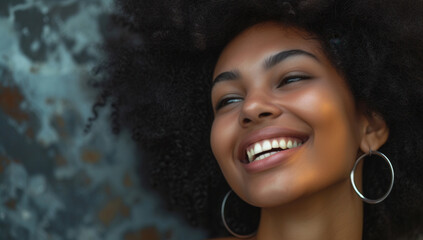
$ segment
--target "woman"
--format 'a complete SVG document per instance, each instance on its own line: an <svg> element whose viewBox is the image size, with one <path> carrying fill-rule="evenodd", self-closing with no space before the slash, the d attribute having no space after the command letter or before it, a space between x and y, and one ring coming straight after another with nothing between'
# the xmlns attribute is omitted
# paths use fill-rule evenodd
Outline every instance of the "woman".
<svg viewBox="0 0 423 240"><path fill-rule="evenodd" d="M423 207L420 200L423 195L421 180L423 153L420 146L423 142L423 69L423 36L422 17L423 3L419 1L269 1L208 1L193 3L186 1L163 1L157 2L119 1L117 18L125 27L117 38L109 39L108 47L107 79L100 84L103 89L102 100L112 98L114 108L113 125L116 131L122 126L129 128L145 153L143 174L168 202L171 208L184 213L188 221L209 231L211 237L227 235L224 226L237 237L249 237L253 239L417 239L422 232Z"/></svg>

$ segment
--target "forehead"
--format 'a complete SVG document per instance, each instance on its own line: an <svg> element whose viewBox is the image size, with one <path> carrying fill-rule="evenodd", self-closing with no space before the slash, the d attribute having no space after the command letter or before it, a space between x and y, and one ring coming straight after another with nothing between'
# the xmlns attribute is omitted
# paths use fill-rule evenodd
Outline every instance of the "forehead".
<svg viewBox="0 0 423 240"><path fill-rule="evenodd" d="M297 28L285 26L279 23L273 22L266 22L264 23L257 24L245 30L237 36L225 47L220 56L215 67L214 76L215 76L221 72L239 68L242 64L259 61L273 53L285 50L300 49L317 55L321 55L321 48L319 43L312 34Z"/></svg>

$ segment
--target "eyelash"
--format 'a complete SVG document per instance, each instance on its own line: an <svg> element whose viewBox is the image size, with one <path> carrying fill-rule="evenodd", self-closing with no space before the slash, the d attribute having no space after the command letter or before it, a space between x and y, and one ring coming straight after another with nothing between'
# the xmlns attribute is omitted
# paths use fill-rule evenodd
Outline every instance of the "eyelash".
<svg viewBox="0 0 423 240"><path fill-rule="evenodd" d="M279 88L287 84L288 84L299 81L303 80L307 80L311 78L310 76L304 75L291 75L293 76L288 76L282 79L280 83L277 86L277 88Z"/></svg>
<svg viewBox="0 0 423 240"><path fill-rule="evenodd" d="M293 76L288 76L282 79L280 83L277 86L277 88L279 88L287 84L288 84L299 81L304 80L310 79L312 77L305 75L291 75ZM223 98L223 99L219 101L216 107L216 111L232 103L235 103L240 101L243 99L240 97L226 97L228 98Z"/></svg>
<svg viewBox="0 0 423 240"><path fill-rule="evenodd" d="M223 99L219 101L216 107L216 111L232 103L235 103L230 101L236 100L240 100L235 102L238 102L242 100L242 98L240 97L226 97L228 98L223 98Z"/></svg>

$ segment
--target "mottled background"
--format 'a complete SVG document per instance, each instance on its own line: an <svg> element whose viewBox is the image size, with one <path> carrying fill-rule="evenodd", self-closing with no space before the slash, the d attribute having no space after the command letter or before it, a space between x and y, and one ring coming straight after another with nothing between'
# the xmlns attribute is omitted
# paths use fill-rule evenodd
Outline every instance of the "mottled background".
<svg viewBox="0 0 423 240"><path fill-rule="evenodd" d="M91 112L91 107L97 94L87 83L94 78L93 69L102 59L100 48L103 36L107 33L107 19L112 10L112 0L0 0L0 239L39 240L80 239L84 240L117 239L202 239L202 232L190 228L178 217L165 212L160 202L153 194L140 187L137 162L141 161L135 152L135 145L126 133L115 136L110 132L108 108L102 109L100 116L87 135L83 131Z"/></svg>

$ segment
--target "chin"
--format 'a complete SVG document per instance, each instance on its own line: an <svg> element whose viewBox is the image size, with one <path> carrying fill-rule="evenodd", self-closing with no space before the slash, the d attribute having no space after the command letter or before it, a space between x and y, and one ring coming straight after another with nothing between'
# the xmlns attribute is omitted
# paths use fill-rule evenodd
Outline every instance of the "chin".
<svg viewBox="0 0 423 240"><path fill-rule="evenodd" d="M289 174L289 172L281 172L277 174L265 176L261 176L261 178L252 178L243 186L241 191L236 191L242 199L246 202L254 206L264 208L268 208L291 204L297 202L302 199L306 199L313 196L318 196L320 192L324 195L331 189L338 190L350 187L348 176L340 175L332 176L328 175L325 177L316 175L311 173L307 174Z"/></svg>
<svg viewBox="0 0 423 240"><path fill-rule="evenodd" d="M262 208L269 208L276 207L288 204L294 202L302 196L302 195L296 192L295 193L291 192L281 191L270 191L268 192L262 192L257 194L253 194L246 199L247 200L245 201L254 206Z"/></svg>
<svg viewBox="0 0 423 240"><path fill-rule="evenodd" d="M263 181L255 181L249 183L245 188L239 195L243 200L252 205L258 207L276 207L281 205L288 204L296 200L304 195L304 191L301 190L303 189L290 181L284 181L280 182L272 180L273 184L269 184Z"/></svg>

